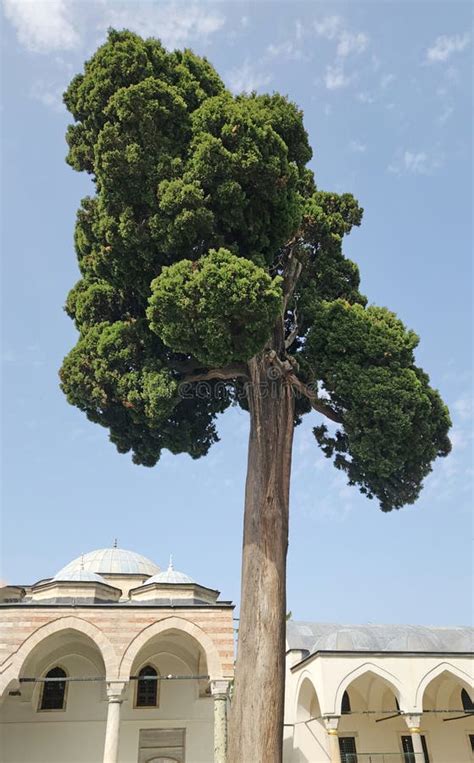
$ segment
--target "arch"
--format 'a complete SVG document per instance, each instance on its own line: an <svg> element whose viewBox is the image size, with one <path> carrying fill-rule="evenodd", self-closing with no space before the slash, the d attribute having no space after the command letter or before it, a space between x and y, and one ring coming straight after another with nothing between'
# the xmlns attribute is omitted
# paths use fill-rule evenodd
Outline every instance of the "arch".
<svg viewBox="0 0 474 763"><path fill-rule="evenodd" d="M312 692L319 706L319 696L314 682L314 678L309 671L305 670L300 676L295 690L294 697L293 718L298 721L303 720L300 716L302 715L301 711L303 692Z"/></svg>
<svg viewBox="0 0 474 763"><path fill-rule="evenodd" d="M403 706L402 697L403 699L402 686L399 680L396 676L385 669L372 663L366 663L353 670L340 680L335 696L333 712L337 715L341 715L342 701L343 695L354 681L365 674L372 674L381 679L384 683L394 694L398 702Z"/></svg>
<svg viewBox="0 0 474 763"><path fill-rule="evenodd" d="M222 665L216 648L213 641L206 632L192 622L180 617L170 616L148 626L135 636L126 649L120 662L119 673L119 680L128 680L132 666L141 649L152 639L173 630L177 630L187 634L203 649L207 659L209 677L213 680L223 678Z"/></svg>
<svg viewBox="0 0 474 763"><path fill-rule="evenodd" d="M24 662L34 649L49 637L62 631L74 631L88 637L97 648L104 662L107 680L112 680L116 678L118 671L118 659L114 648L109 640L97 626L81 618L73 616L66 616L59 618L40 627L27 637L17 650L3 662L4 669L0 676L0 694L2 694L13 679L18 679Z"/></svg>
<svg viewBox="0 0 474 763"><path fill-rule="evenodd" d="M423 677L419 683L415 694L417 711L422 712L424 693L429 684L443 673L448 673L458 681L468 692L472 692L474 686L473 677L461 669L447 662L443 662L430 669Z"/></svg>

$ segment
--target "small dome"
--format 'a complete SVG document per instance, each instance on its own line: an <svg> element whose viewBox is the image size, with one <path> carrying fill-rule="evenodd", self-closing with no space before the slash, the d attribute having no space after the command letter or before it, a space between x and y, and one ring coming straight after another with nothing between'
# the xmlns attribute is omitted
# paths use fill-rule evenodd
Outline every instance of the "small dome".
<svg viewBox="0 0 474 763"><path fill-rule="evenodd" d="M169 565L167 570L154 575L144 583L146 585L154 583L169 584L195 584L194 580L184 573L174 570L171 556Z"/></svg>
<svg viewBox="0 0 474 763"><path fill-rule="evenodd" d="M81 571L95 573L101 575L109 574L134 575L142 575L146 577L159 573L160 569L155 563L140 554L127 550L114 547L109 548L94 550L75 559L60 570L56 576L56 580L59 576L63 579L75 572Z"/></svg>
<svg viewBox="0 0 474 763"><path fill-rule="evenodd" d="M84 569L73 569L69 572L62 571L54 576L53 581L62 582L94 582L108 585L106 580L104 578L97 574Z"/></svg>
<svg viewBox="0 0 474 763"><path fill-rule="evenodd" d="M378 644L374 634L370 632L370 628L360 627L341 627L334 631L324 635L317 639L310 652L323 651L377 651Z"/></svg>

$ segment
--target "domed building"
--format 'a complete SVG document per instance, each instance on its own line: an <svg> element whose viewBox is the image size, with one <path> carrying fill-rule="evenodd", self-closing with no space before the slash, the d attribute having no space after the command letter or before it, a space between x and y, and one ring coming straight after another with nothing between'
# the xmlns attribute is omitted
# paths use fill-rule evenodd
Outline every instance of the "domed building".
<svg viewBox="0 0 474 763"><path fill-rule="evenodd" d="M136 552L115 547L100 549L79 556L52 576L29 586L5 585L0 588L2 635L0 646L0 688L2 704L2 759L7 763L225 763L227 710L234 663L233 603L221 600L219 592L174 569L171 559L166 569ZM467 763L474 760L473 628L328 624L289 621L287 627L284 763Z"/></svg>

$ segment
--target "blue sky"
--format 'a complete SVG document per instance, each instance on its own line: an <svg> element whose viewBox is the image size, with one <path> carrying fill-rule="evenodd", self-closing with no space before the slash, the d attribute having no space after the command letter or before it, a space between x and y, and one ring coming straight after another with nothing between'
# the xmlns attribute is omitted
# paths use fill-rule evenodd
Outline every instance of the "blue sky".
<svg viewBox="0 0 474 763"><path fill-rule="evenodd" d="M417 504L386 515L351 487L318 450L311 433L318 416L308 416L295 435L288 576L288 605L297 619L349 622L407 622L425 624L468 624L473 620L472 525L471 184L471 5L454 2L347 3L245 2L192 3L43 0L4 0L2 26L3 120L2 221L3 282L3 481L3 579L24 584L54 573L77 554L113 543L141 552L165 566L171 552L177 568L239 602L242 511L248 426L245 413L232 409L219 420L220 441L203 460L166 454L154 470L136 467L109 444L106 431L87 421L81 412L69 406L58 387L57 370L75 339L75 328L62 309L67 292L78 278L72 238L75 213L81 197L90 191L89 180L66 166L64 132L69 120L61 101L61 92L113 25L160 38L170 48L188 46L211 60L232 90L282 91L302 107L314 152L312 164L320 188L355 193L365 210L364 224L349 237L345 252L360 264L363 290L372 302L390 307L422 336L417 356L450 406L453 420L453 454L436 465Z"/></svg>

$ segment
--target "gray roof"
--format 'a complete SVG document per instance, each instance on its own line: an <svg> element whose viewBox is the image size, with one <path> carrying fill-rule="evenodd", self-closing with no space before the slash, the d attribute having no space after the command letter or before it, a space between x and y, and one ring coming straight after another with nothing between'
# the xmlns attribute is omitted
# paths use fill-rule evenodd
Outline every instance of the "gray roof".
<svg viewBox="0 0 474 763"><path fill-rule="evenodd" d="M290 620L287 624L287 649L297 649L311 654L321 651L418 652L472 652L474 648L474 627L443 627L404 625L383 625L377 624L355 625L330 624L295 621Z"/></svg>

